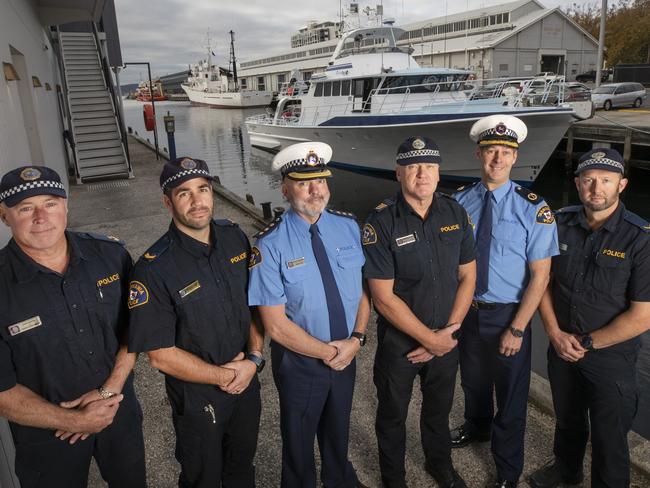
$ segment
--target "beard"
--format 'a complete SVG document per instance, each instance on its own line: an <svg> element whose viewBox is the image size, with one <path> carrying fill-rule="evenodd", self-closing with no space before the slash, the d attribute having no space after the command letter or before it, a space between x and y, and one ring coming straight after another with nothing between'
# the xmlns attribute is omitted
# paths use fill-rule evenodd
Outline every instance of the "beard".
<svg viewBox="0 0 650 488"><path fill-rule="evenodd" d="M299 202L294 199L290 199L289 202L294 209L299 213L303 214L311 218L316 218L323 212L329 201L330 195L315 194L310 196L306 201Z"/></svg>
<svg viewBox="0 0 650 488"><path fill-rule="evenodd" d="M602 211L608 209L617 203L617 198L613 197L609 198L605 196L603 201L600 203L593 203L588 200L584 201L583 204L585 207L592 211Z"/></svg>
<svg viewBox="0 0 650 488"><path fill-rule="evenodd" d="M183 225L194 230L203 230L210 225L210 222L212 218L213 208L206 206L196 207L192 209L185 214L181 214L174 209L173 213L175 218ZM207 211L206 215L199 217L194 217L192 214L193 211Z"/></svg>

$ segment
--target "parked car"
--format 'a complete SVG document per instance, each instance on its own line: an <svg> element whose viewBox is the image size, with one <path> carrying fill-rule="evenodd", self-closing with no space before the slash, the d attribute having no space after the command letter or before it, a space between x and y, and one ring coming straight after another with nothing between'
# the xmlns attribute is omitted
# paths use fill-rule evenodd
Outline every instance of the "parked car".
<svg viewBox="0 0 650 488"><path fill-rule="evenodd" d="M472 95L472 99L483 99L509 96L511 91L516 90L515 93L520 92L524 90L529 91L535 87L544 86L545 84L544 80L539 80L532 78L506 78L492 81L489 83L481 87Z"/></svg>
<svg viewBox="0 0 650 488"><path fill-rule="evenodd" d="M639 83L626 82L624 83L618 83L606 84L592 90L592 100L596 108L602 108L609 110L614 107L627 106L640 107L647 96L645 88Z"/></svg>
<svg viewBox="0 0 650 488"><path fill-rule="evenodd" d="M531 88L528 98L535 104L544 104L557 105L559 96L560 83L549 83L545 85L536 85ZM563 98L564 102L570 102L587 101L591 100L591 91L585 84L574 82L568 82L563 85Z"/></svg>
<svg viewBox="0 0 650 488"><path fill-rule="evenodd" d="M596 70L591 70L584 73L580 74L576 76L576 81L581 83L592 81L590 82L595 82L596 78ZM607 81L609 77L609 71L604 69L601 72L601 82Z"/></svg>

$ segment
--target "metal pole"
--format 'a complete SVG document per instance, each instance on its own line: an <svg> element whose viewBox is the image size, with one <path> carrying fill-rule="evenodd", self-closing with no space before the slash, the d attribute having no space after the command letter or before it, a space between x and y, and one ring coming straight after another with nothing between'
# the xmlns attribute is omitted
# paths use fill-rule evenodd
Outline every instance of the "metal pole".
<svg viewBox="0 0 650 488"><path fill-rule="evenodd" d="M150 64L148 61L147 63L149 82L150 97L152 106L152 110L154 119L154 136L156 157L158 161L160 160L158 138L157 123L155 106L153 88L151 73Z"/></svg>
<svg viewBox="0 0 650 488"><path fill-rule="evenodd" d="M603 62L604 43L605 35L605 28L607 12L607 0L602 0L601 12L600 27L599 35L598 54L597 61L595 85L596 87L600 86L601 80L601 74Z"/></svg>

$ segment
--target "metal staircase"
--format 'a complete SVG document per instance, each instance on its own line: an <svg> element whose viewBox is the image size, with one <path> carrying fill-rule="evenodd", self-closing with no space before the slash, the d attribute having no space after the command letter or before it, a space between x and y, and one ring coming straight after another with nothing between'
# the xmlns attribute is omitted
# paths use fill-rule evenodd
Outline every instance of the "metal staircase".
<svg viewBox="0 0 650 488"><path fill-rule="evenodd" d="M112 87L107 85L105 74L106 69L102 66L101 50L97 46L99 39L94 33L70 32L59 31L58 35L65 79L71 138L70 144L74 153L76 178L79 183L92 179L105 178L128 178L133 176L122 132L118 121L119 113L116 108Z"/></svg>

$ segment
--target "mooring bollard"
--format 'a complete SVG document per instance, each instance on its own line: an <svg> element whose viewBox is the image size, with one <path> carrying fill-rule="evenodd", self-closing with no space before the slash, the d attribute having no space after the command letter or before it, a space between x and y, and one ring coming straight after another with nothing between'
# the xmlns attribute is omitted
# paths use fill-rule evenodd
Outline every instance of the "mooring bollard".
<svg viewBox="0 0 650 488"><path fill-rule="evenodd" d="M163 117L164 121L165 129L167 134L169 150L170 159L176 159L175 136L174 137L175 127L175 120L174 116L170 115L170 112L168 111L166 116Z"/></svg>
<svg viewBox="0 0 650 488"><path fill-rule="evenodd" d="M261 204L263 215L264 220L270 220L272 217L271 206L271 202L263 202Z"/></svg>
<svg viewBox="0 0 650 488"><path fill-rule="evenodd" d="M246 202L247 200L250 204L255 205L254 199L252 195L248 193L245 196Z"/></svg>
<svg viewBox="0 0 650 488"><path fill-rule="evenodd" d="M273 211L274 213L274 218L277 218L281 216L285 211L284 207L278 206L279 207L274 207Z"/></svg>

